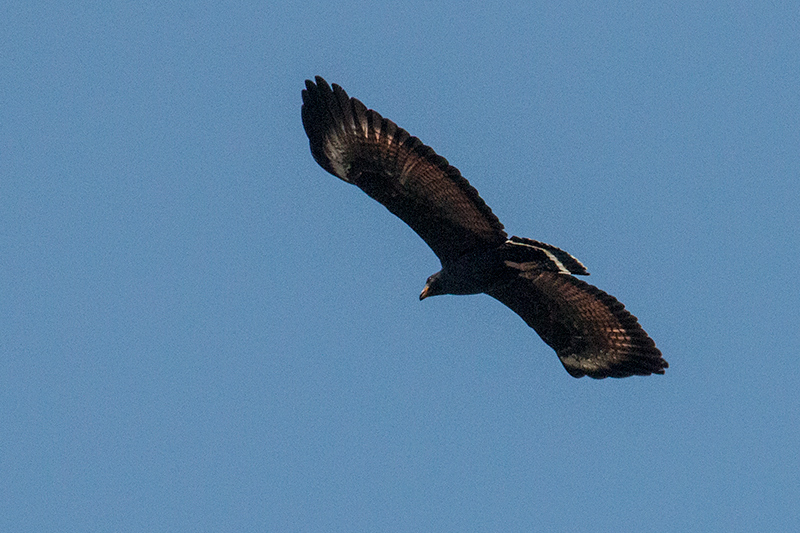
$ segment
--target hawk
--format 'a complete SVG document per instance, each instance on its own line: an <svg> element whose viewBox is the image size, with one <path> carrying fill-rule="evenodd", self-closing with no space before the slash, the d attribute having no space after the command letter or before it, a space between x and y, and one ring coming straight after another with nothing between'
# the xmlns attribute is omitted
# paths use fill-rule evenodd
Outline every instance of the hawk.
<svg viewBox="0 0 800 533"><path fill-rule="evenodd" d="M663 374L668 365L660 351L632 314L614 297L574 276L589 274L583 264L570 254L552 245L530 239L508 236L499 220L460 172L418 139L346 93L341 87L316 76L316 83L307 79L302 95L302 120L313 157L322 168L346 182L357 186L410 226L429 246L441 261L442 269L428 278L419 299L446 294L464 295L485 293L498 300L519 315L556 353L567 372L574 377L588 376L597 378Z"/></svg>

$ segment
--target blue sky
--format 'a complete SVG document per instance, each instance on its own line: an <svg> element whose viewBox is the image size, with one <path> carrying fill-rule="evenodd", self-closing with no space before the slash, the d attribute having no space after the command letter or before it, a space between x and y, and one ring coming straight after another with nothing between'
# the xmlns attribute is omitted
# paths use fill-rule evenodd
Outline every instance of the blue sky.
<svg viewBox="0 0 800 533"><path fill-rule="evenodd" d="M0 482L0 531L726 531L787 530L800 523L800 319L797 277L800 210L800 10L794 2L644 5L640 2L408 2L398 3L62 2L5 4L0 17ZM363 193L324 172L311 158L299 116L303 80L320 74L419 137L461 170L512 233L552 243L579 257L593 275L587 280L618 297L640 320L671 364L665 376L596 381L570 378L548 347L518 317L488 296L417 298L426 277L440 268L436 257L410 229Z"/></svg>

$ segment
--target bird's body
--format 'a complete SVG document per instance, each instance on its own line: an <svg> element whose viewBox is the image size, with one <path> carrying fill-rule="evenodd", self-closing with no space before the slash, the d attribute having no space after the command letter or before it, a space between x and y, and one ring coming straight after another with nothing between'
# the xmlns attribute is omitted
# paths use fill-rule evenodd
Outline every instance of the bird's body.
<svg viewBox="0 0 800 533"><path fill-rule="evenodd" d="M569 274L587 274L586 270L579 261L562 250L540 242L512 237L499 246L468 253L455 259L444 262L442 270L430 277L427 284L429 288L424 297L442 294L465 295L487 293L498 290L512 282L521 272L532 271L548 271Z"/></svg>
<svg viewBox="0 0 800 533"><path fill-rule="evenodd" d="M634 317L612 296L574 277L588 274L584 266L570 254L554 246L529 239L507 236L501 223L459 171L418 139L348 95L337 85L330 86L318 76L315 83L307 81L303 96L302 117L313 157L324 169L349 183L356 185L408 224L434 251L442 263L442 270L429 277L420 298L444 294L488 294L513 310L555 350L566 370L575 377L588 376L598 378L663 373L668 364Z"/></svg>

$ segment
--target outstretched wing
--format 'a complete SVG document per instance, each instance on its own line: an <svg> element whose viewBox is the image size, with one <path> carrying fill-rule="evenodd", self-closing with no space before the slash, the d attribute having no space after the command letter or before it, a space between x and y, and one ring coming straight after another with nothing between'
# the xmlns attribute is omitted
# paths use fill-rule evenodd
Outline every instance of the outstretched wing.
<svg viewBox="0 0 800 533"><path fill-rule="evenodd" d="M422 142L373 110L369 110L357 99L351 98L335 83L332 88L320 77L316 77L316 84L307 80L303 93L302 119L313 157L324 169L347 182L355 184L405 222L430 246L443 263L452 261L467 253L498 246L507 239L502 224L459 171Z"/></svg>
<svg viewBox="0 0 800 533"><path fill-rule="evenodd" d="M574 377L588 376L598 378L638 375L663 374L668 365L652 340L640 326L635 316L629 313L616 298L568 274L546 271L520 272L518 277L509 284L487 293L512 309L555 350L566 370Z"/></svg>

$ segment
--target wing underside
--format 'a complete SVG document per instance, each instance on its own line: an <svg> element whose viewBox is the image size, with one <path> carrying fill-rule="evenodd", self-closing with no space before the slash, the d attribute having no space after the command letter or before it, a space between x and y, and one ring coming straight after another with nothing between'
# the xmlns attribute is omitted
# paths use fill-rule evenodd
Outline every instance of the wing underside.
<svg viewBox="0 0 800 533"><path fill-rule="evenodd" d="M307 81L303 96L302 118L314 158L324 169L349 183L355 184L405 222L430 246L443 262L454 260L467 253L500 245L507 239L502 224L459 171L418 139L353 98L349 98L344 90L334 84L332 88L318 76L315 83Z"/></svg>
<svg viewBox="0 0 800 533"><path fill-rule="evenodd" d="M641 327L636 318L614 297L568 274L547 271L523 272L509 284L488 293L513 310L553 348L567 371L574 377L588 376L598 378L638 375L663 374L668 365L652 340Z"/></svg>

